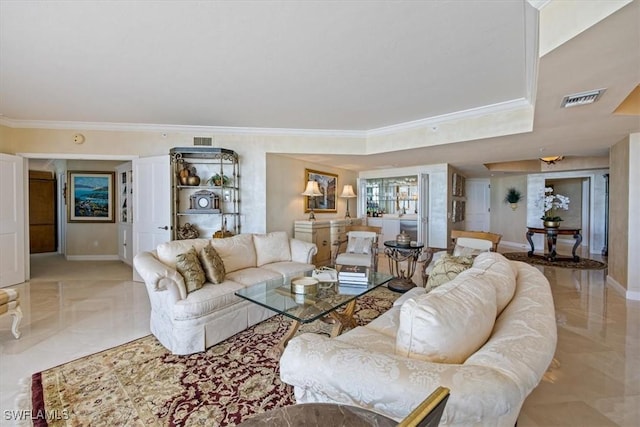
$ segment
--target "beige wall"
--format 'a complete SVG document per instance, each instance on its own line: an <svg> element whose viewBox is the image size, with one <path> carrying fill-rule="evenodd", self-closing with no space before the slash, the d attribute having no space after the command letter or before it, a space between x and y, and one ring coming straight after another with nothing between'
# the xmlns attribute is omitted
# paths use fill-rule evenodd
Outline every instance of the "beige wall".
<svg viewBox="0 0 640 427"><path fill-rule="evenodd" d="M579 178L571 178L567 179L554 180L556 179L546 180L546 186L553 186L555 194L559 194L568 197L570 201L569 203L568 210L556 210L554 214L563 218L562 227L573 228L583 228L582 219L582 183L583 179Z"/></svg>
<svg viewBox="0 0 640 427"><path fill-rule="evenodd" d="M621 285L627 289L628 277L628 252L629 194L629 140L628 138L612 146L610 153L610 210L609 233L609 266L608 275Z"/></svg>
<svg viewBox="0 0 640 427"><path fill-rule="evenodd" d="M267 183L266 202L267 222L266 227L267 231L276 231L281 230L286 231L293 237L294 221L308 218L308 213L305 213L304 205L305 197L301 195L305 187L305 169L313 169L338 175L338 196L341 192L344 185L351 184L357 194L358 190L356 180L358 176L355 172L337 168L333 168L303 161L282 155L272 154L266 154L266 179ZM337 198L337 213L315 213L316 219L339 218L344 218L346 210L346 199ZM350 199L349 211L353 219L357 214L357 199Z"/></svg>
<svg viewBox="0 0 640 427"><path fill-rule="evenodd" d="M102 155L122 159L128 157L132 158L167 154L172 147L192 146L194 136L213 136L213 146L226 148L236 151L240 158L241 190L240 190L242 225L242 232L265 232L267 228L266 200L267 184L266 153L315 153L358 154L364 150L365 145L362 139L357 138L339 137L243 134L239 135L206 135L189 132L164 133L151 131L145 132L90 130L79 131L86 137L84 144L73 144L73 135L79 132L72 130L40 129L17 129L0 126L0 152L11 154L22 153L47 153L67 155L71 158L86 156ZM285 170L281 171L287 177L291 172L291 180L295 180L295 171Z"/></svg>
<svg viewBox="0 0 640 427"><path fill-rule="evenodd" d="M502 242L506 244L528 245L525 237L527 216L527 179L526 175L519 175L517 176L493 177L490 182L491 188L491 231L497 233L502 234ZM521 192L522 198L515 210L512 209L509 203L505 203L504 200L508 189L513 187Z"/></svg>

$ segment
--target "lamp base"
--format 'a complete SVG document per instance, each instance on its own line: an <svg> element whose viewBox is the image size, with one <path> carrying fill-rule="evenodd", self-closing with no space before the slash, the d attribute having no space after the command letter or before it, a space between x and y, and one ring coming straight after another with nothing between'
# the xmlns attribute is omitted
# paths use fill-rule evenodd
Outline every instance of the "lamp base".
<svg viewBox="0 0 640 427"><path fill-rule="evenodd" d="M316 220L315 215L313 210L310 210L309 216L308 220L310 221L314 221Z"/></svg>

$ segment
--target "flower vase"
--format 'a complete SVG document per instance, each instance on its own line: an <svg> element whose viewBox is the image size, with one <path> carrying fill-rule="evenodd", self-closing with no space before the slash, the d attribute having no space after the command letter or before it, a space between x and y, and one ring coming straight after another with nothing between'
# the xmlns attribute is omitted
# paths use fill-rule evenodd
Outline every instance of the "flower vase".
<svg viewBox="0 0 640 427"><path fill-rule="evenodd" d="M544 227L547 228L559 228L560 224L560 221L543 221Z"/></svg>

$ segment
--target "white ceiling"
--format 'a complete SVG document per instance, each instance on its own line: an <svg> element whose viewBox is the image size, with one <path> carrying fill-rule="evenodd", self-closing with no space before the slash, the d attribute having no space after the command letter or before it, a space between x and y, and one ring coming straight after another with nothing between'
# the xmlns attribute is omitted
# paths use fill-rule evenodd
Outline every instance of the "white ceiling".
<svg viewBox="0 0 640 427"><path fill-rule="evenodd" d="M535 100L533 132L362 156L296 155L313 161L359 170L392 165L397 167L446 162L477 175L483 173L482 163L537 158L541 153L571 156L606 156L609 147L630 133L640 131L640 117L610 114L640 81L640 10L637 0L539 59L537 81L532 85L527 73L535 72L537 53L526 49L533 33L528 17L534 9L524 0L437 1L188 1L0 1L0 110L4 124L27 127L34 122L74 122L109 123L256 128L280 128L366 136L388 126L521 100ZM603 87L608 89L597 104L564 110L558 108L563 95Z"/></svg>

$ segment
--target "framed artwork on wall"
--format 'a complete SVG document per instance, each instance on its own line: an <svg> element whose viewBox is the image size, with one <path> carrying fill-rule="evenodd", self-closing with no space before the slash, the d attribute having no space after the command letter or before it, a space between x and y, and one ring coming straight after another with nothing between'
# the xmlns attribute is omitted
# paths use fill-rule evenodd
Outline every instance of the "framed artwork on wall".
<svg viewBox="0 0 640 427"><path fill-rule="evenodd" d="M464 195L465 183L465 178L457 173L453 173L452 191L452 195L455 196L463 197Z"/></svg>
<svg viewBox="0 0 640 427"><path fill-rule="evenodd" d="M311 208L316 212L337 213L337 199L338 175L309 169L305 169L305 186L310 181L316 181L322 195L314 197L306 197L305 208L305 212L310 212Z"/></svg>
<svg viewBox="0 0 640 427"><path fill-rule="evenodd" d="M466 220L465 219L465 201L457 200L453 200L452 205L453 217L453 221L454 223L458 222Z"/></svg>
<svg viewBox="0 0 640 427"><path fill-rule="evenodd" d="M91 172L69 171L67 187L69 190L69 194L67 206L67 222L115 222L114 209L114 182L115 172Z"/></svg>

